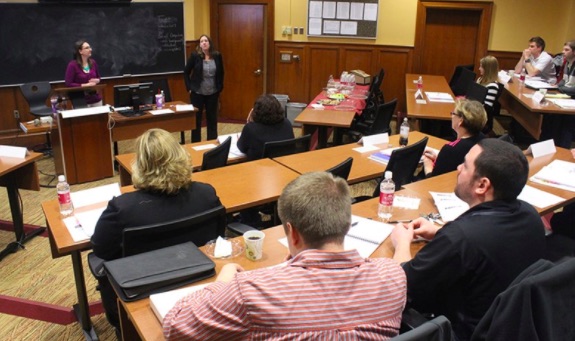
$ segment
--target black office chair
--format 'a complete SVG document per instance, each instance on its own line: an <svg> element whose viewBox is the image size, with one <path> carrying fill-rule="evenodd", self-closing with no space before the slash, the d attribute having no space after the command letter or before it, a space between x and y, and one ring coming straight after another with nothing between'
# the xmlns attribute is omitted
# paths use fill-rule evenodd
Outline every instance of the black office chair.
<svg viewBox="0 0 575 341"><path fill-rule="evenodd" d="M473 80L470 84L469 82L466 93L466 98L468 99L477 101L483 104L484 104L486 96L487 96L488 89L484 86L474 81Z"/></svg>
<svg viewBox="0 0 575 341"><path fill-rule="evenodd" d="M265 142L263 149L262 158L272 158L304 152L309 151L311 138L310 134L300 137L286 140L275 141L271 142Z"/></svg>
<svg viewBox="0 0 575 341"><path fill-rule="evenodd" d="M363 110L361 116L356 116L355 121L362 122L366 125L370 125L375 119L377 114L377 109L380 104L384 103L384 97L383 93L380 88L384 77L386 73L382 67L377 75L374 76L372 82L369 87L366 102L366 106Z"/></svg>
<svg viewBox="0 0 575 341"><path fill-rule="evenodd" d="M441 315L431 320L427 320L417 327L411 330L392 338L393 341L453 341L453 334L450 321L445 316Z"/></svg>
<svg viewBox="0 0 575 341"><path fill-rule="evenodd" d="M30 113L31 114L39 118L44 117L52 117L52 108L47 106L46 102L52 91L51 87L49 82L36 82L34 83L29 83L21 84L20 87L22 93L29 105ZM51 154L52 149L50 133L50 129L46 133L46 142L43 148L37 150L38 152L42 152L45 154Z"/></svg>
<svg viewBox="0 0 575 341"><path fill-rule="evenodd" d="M366 136L383 133L391 133L390 123L397 105L397 99L394 99L389 102L381 104L377 107L377 113L374 121L370 123L357 121L346 133L352 141L358 141L362 136Z"/></svg>
<svg viewBox="0 0 575 341"><path fill-rule="evenodd" d="M135 227L128 227L123 230L122 241L122 252L124 257L179 244L187 241L191 241L198 246L202 246L209 241L215 239L219 236L224 236L226 225L226 211L224 206L220 206L204 212L187 217L165 222ZM106 277L103 267L104 260L98 257L93 252L88 254L88 259L89 267L93 275L98 279L102 279Z"/></svg>
<svg viewBox="0 0 575 341"><path fill-rule="evenodd" d="M346 180L347 181L350 172L352 167L353 159L352 157L348 157L348 158L339 164L325 171L331 173L335 176L340 177Z"/></svg>
<svg viewBox="0 0 575 341"><path fill-rule="evenodd" d="M456 67L449 84L450 87L455 96L465 96L467 89L468 85L476 79L476 75L473 71L473 65L460 65Z"/></svg>
<svg viewBox="0 0 575 341"><path fill-rule="evenodd" d="M204 153L201 168L201 170L207 170L222 167L227 165L228 156L231 145L231 137L228 137L225 141L216 147Z"/></svg>

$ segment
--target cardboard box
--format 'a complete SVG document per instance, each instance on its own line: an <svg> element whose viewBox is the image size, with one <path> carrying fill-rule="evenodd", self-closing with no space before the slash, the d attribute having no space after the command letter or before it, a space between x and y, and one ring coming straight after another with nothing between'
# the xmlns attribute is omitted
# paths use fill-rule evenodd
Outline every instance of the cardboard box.
<svg viewBox="0 0 575 341"><path fill-rule="evenodd" d="M371 82L371 76L363 71L361 70L351 70L351 73L355 75L356 84L365 85L370 84Z"/></svg>

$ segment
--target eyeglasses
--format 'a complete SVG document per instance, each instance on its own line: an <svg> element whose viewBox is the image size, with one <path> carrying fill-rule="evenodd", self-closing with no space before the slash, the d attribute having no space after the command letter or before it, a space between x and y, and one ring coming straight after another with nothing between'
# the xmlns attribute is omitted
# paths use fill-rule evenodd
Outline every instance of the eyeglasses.
<svg viewBox="0 0 575 341"><path fill-rule="evenodd" d="M461 117L462 115L456 112L452 112L450 113L452 117L453 116Z"/></svg>
<svg viewBox="0 0 575 341"><path fill-rule="evenodd" d="M91 46L86 46L81 48L86 50L88 49L91 49Z"/></svg>

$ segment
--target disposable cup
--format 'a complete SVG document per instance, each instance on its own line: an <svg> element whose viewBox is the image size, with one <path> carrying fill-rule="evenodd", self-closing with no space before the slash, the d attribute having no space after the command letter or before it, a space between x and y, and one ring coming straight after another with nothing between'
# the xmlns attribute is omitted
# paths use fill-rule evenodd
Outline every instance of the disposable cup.
<svg viewBox="0 0 575 341"><path fill-rule="evenodd" d="M265 234L258 230L253 230L244 233L243 236L245 243L245 250L247 258L253 261L261 259L263 255L263 245Z"/></svg>

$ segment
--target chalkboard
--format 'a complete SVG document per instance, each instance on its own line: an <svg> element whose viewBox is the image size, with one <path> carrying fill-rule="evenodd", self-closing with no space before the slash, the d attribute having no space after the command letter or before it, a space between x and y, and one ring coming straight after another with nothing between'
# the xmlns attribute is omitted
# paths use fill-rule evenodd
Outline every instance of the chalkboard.
<svg viewBox="0 0 575 341"><path fill-rule="evenodd" d="M0 3L0 21L2 25L0 32L0 86L13 85L37 81L57 82L63 80L67 64L72 60L75 40L86 39L93 49L92 56L98 64L101 77L107 78L131 75L157 74L182 72L185 64L185 54L183 2L139 2L126 4L86 4L80 5L58 4Z"/></svg>

